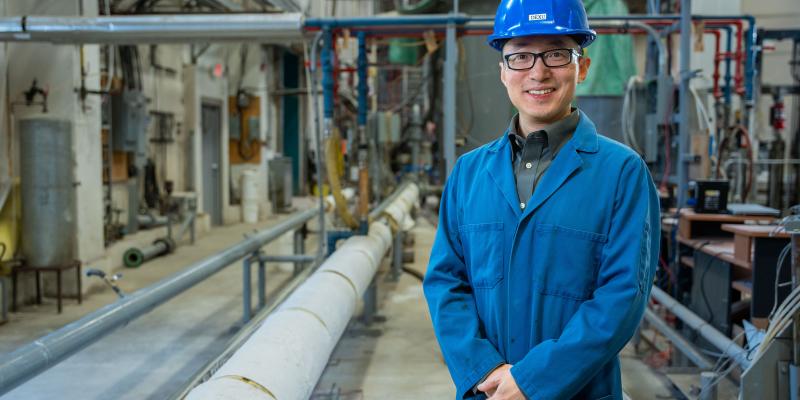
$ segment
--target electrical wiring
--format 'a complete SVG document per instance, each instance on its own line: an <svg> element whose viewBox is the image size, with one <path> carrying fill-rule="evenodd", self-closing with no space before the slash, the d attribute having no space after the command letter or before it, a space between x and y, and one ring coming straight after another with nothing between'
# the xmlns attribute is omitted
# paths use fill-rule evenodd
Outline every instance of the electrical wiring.
<svg viewBox="0 0 800 400"><path fill-rule="evenodd" d="M780 277L783 267L786 256L791 249L791 244L787 244L781 252L779 256L775 280L774 291L774 301L773 306L769 314L769 318L772 318L778 306L778 291L781 286L780 281ZM791 281L787 283L792 283Z"/></svg>
<svg viewBox="0 0 800 400"><path fill-rule="evenodd" d="M644 153L639 145L634 131L635 119L636 113L632 111L632 106L637 104L636 97L636 89L644 80L638 76L632 76L628 81L623 99L622 112L622 122L623 136L625 143L631 147L635 151L640 154L644 154Z"/></svg>
<svg viewBox="0 0 800 400"><path fill-rule="evenodd" d="M730 344L722 353L721 357L718 357L712 370L717 376L717 377L701 388L698 398L704 398L705 395L716 386L739 365L735 362L731 362L730 358L727 354ZM732 339L731 344L735 343L740 338L744 335L745 332L741 332ZM750 354L756 349L751 349L746 347L744 351L747 351L747 358L750 359ZM725 360L729 360L730 364L723 372L725 367Z"/></svg>
<svg viewBox="0 0 800 400"><path fill-rule="evenodd" d="M774 317L770 320L770 324L762 341L758 349L758 356L765 352L769 345L774 339L778 335L785 329L786 329L800 309L800 286L797 286L781 304L775 313Z"/></svg>
<svg viewBox="0 0 800 400"><path fill-rule="evenodd" d="M719 161L723 160L722 153L731 138L737 136L741 137L744 143L742 147L746 149L747 160L749 161L745 186L741 201L746 203L754 178L754 166L755 162L754 153L752 145L747 128L740 124L733 127L730 133L723 138L719 144L717 151L717 158ZM720 172L725 170L721 166L721 162L717 162L716 175L718 176L722 175Z"/></svg>

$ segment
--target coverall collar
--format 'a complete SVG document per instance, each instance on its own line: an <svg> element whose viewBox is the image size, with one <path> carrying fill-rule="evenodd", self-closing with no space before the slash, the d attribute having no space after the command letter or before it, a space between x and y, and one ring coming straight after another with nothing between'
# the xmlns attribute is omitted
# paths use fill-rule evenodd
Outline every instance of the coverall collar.
<svg viewBox="0 0 800 400"><path fill-rule="evenodd" d="M510 159L511 146L507 130L503 135L488 147L490 160L487 164L486 169L516 215L523 218L530 215L559 189L583 163L580 152L595 153L600 149L595 124L581 111L581 118L573 136L565 145L553 161L547 173L543 175L542 179L524 211L520 210L515 180Z"/></svg>
<svg viewBox="0 0 800 400"><path fill-rule="evenodd" d="M571 143L575 150L590 153L594 153L598 151L598 140L596 128L594 124L580 109L576 111L580 113L580 120L576 129L572 137L564 147L565 151ZM490 152L496 152L511 144L508 136L510 131L507 129L499 139L490 144L488 148Z"/></svg>

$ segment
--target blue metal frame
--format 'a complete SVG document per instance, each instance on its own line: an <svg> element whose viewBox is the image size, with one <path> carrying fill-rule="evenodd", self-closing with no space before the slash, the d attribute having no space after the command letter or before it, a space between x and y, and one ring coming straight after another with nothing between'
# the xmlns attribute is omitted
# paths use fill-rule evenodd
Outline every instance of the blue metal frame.
<svg viewBox="0 0 800 400"><path fill-rule="evenodd" d="M336 250L336 243L341 240L346 240L355 235L354 231L346 230L333 230L327 232L326 238L327 244L327 257L330 257Z"/></svg>

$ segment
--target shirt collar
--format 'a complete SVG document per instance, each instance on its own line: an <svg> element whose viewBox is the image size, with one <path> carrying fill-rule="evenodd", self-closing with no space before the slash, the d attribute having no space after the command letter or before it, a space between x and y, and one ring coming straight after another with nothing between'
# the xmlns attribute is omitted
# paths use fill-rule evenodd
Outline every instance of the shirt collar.
<svg viewBox="0 0 800 400"><path fill-rule="evenodd" d="M577 127L580 120L580 112L575 108L571 108L572 112L566 117L549 125L542 129L546 133L548 146L553 149L558 149L568 140ZM514 151L520 151L525 145L526 137L519 134L518 128L519 124L519 114L515 114L509 125L508 132L508 136Z"/></svg>

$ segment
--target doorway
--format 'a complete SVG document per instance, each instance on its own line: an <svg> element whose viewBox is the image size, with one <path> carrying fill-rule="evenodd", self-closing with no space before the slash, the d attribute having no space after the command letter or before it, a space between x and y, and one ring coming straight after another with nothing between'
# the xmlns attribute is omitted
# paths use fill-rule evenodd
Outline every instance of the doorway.
<svg viewBox="0 0 800 400"><path fill-rule="evenodd" d="M208 102L203 102L201 111L202 125L202 152L203 198L204 211L209 214L212 226L222 225L223 221L222 214L222 164L221 150L222 114L222 108L220 104Z"/></svg>

